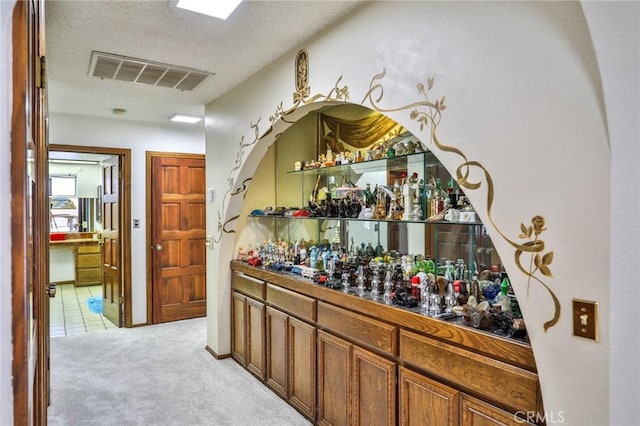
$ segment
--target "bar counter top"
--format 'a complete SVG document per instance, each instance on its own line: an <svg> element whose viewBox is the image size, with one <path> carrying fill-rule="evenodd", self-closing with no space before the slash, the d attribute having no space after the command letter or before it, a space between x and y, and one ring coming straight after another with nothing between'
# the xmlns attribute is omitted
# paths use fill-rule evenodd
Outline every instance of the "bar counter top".
<svg viewBox="0 0 640 426"><path fill-rule="evenodd" d="M443 340L461 347L465 347L530 371L536 371L535 362L531 348L529 344L513 339L500 336L462 324L459 320L447 321L428 317L408 309L375 301L367 297L362 297L352 294L347 294L339 290L330 289L306 279L290 274L277 272L261 267L255 267L239 261L233 260L230 265L232 270L259 279L336 306L340 306L358 313L375 317L380 320Z"/></svg>
<svg viewBox="0 0 640 426"><path fill-rule="evenodd" d="M63 247L75 247L80 246L93 245L98 244L98 240L94 240L93 238L78 238L74 239L70 239L54 241L50 241L49 244L50 248Z"/></svg>

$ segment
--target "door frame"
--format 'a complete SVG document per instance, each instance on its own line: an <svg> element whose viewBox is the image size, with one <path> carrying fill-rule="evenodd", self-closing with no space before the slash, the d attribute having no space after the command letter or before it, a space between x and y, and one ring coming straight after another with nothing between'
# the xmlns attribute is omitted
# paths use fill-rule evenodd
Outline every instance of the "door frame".
<svg viewBox="0 0 640 426"><path fill-rule="evenodd" d="M120 217L120 222L122 243L119 246L119 257L121 261L122 269L122 283L124 302L124 327L129 328L133 327L132 303L131 298L132 291L131 282L131 167L131 150L123 148L97 147L57 144L51 144L48 151L54 151L95 154L112 155L117 155L121 160L121 175L120 179L121 185L119 189Z"/></svg>
<svg viewBox="0 0 640 426"><path fill-rule="evenodd" d="M49 390L48 250L48 232L43 232L44 224L48 222L48 195L44 184L47 173L47 111L46 76L42 67L45 61L44 2L37 0L16 2L11 11L11 62L10 66L11 80L11 118L9 148L11 157L9 191L11 197L10 216L11 229L10 288L12 298L10 305L12 353L11 365L13 400L13 424L46 424ZM47 220L41 215L47 205Z"/></svg>
<svg viewBox="0 0 640 426"><path fill-rule="evenodd" d="M145 191L146 195L146 244L145 246L149 251L153 245L152 224L153 217L152 212L153 208L152 203L152 164L153 158L159 157L182 158L205 158L205 154L197 153L181 153L153 151L146 151L146 187ZM149 255L146 258L147 295L147 324L154 324L153 319L153 256Z"/></svg>

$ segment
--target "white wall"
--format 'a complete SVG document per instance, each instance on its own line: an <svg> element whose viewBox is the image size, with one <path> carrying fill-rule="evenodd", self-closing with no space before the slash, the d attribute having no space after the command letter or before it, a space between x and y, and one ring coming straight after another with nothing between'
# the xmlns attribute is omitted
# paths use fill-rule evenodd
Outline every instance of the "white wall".
<svg viewBox="0 0 640 426"><path fill-rule="evenodd" d="M12 15L15 0L0 1L0 100L0 155L0 194L6 202L0 203L0 351L0 424L13 424L13 392L11 383L12 373L12 356L13 352L11 328L12 323L11 270L11 240L10 191L10 143L12 96L12 51L11 47Z"/></svg>
<svg viewBox="0 0 640 426"><path fill-rule="evenodd" d="M581 5L576 2L374 2L366 5L319 37L300 47L309 50L311 94L327 94L336 86L348 86L351 102L372 106L365 96L373 77L385 68L386 76L380 80L385 92L378 107L427 143L430 137L410 115L412 102L424 101L415 86L433 76L435 82L430 101L446 96L448 109L443 112L437 135L442 143L460 148L470 160L478 161L493 179L494 200L490 210L487 200L487 180L476 166L470 180L483 182L480 189L466 192L487 226L521 302L539 371L545 407L552 419L574 425L607 425L610 415L609 376L610 326L630 330L624 324L610 324L609 277L611 183L609 137L598 66ZM294 52L289 53L207 107L207 186L233 190L251 173L283 124L254 145L256 130L247 123L257 124L260 136L270 127L268 119L282 102L284 110L292 106ZM207 210L207 229L220 241L208 252L209 346L220 355L229 352L229 265L235 234L221 231L218 225L240 213L243 199L239 196L218 198ZM545 243L543 254L553 250L552 278L536 273L531 281L516 267L514 246L526 242L518 238L521 223L529 225L536 214L545 217L547 229L539 236ZM572 336L571 305L572 298L595 300L599 305L599 343ZM452 173L464 162L457 156L432 147L440 159ZM616 377L617 393L630 389L637 402L637 391L622 377ZM557 324L545 331L544 324L555 315L554 295L561 309ZM618 182L622 191L638 191L626 181ZM617 28L618 21L606 21L606 28ZM636 147L620 150L636 154ZM232 221L225 228L232 231L236 224ZM529 255L524 255L523 264L529 264Z"/></svg>
<svg viewBox="0 0 640 426"><path fill-rule="evenodd" d="M76 176L77 190L76 197L81 198L97 198L97 186L101 184L101 166L98 164L82 164L82 165L58 163L49 163L49 175L72 175Z"/></svg>
<svg viewBox="0 0 640 426"><path fill-rule="evenodd" d="M628 271L638 271L640 267L640 224L637 217L640 207L640 168L640 128L638 122L640 115L640 53L638 43L640 39L640 4L636 2L624 2L608 3L587 1L583 5L596 53L603 85L611 150L611 235L612 245L610 260L611 323L608 331L611 335L611 345L609 362L611 387L610 400L610 425L630 425L637 424L640 414L640 328L626 324L638 324L638 314L637 303L640 298L640 288L635 278L629 279Z"/></svg>
<svg viewBox="0 0 640 426"><path fill-rule="evenodd" d="M131 229L131 257L137 259L132 264L132 296L133 324L145 323L147 318L146 277L146 220L146 151L177 152L204 154L204 130L202 126L192 127L129 121L120 119L108 119L66 114L51 113L49 123L49 143L73 145L131 149L132 172L131 187L131 217L140 219L140 228Z"/></svg>

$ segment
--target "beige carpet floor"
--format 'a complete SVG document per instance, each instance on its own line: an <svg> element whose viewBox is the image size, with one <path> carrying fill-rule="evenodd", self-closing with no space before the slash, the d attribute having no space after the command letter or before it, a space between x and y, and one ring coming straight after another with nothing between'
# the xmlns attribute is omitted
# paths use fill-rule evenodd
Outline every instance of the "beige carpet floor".
<svg viewBox="0 0 640 426"><path fill-rule="evenodd" d="M202 318L128 329L122 328L71 336L51 338L51 388L49 414L49 424L53 426L124 425L146 426L151 425L243 425L311 425L306 419L231 359L217 360L204 349L206 344L206 320Z"/></svg>

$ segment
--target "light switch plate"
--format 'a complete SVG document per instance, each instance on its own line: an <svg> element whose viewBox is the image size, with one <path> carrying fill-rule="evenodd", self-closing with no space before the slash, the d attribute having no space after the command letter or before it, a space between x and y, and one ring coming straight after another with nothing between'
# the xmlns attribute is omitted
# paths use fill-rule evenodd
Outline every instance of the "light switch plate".
<svg viewBox="0 0 640 426"><path fill-rule="evenodd" d="M582 337L598 341L599 338L598 333L599 324L598 323L598 307L597 302L593 301L578 299L572 299L573 305L573 334L576 336Z"/></svg>

